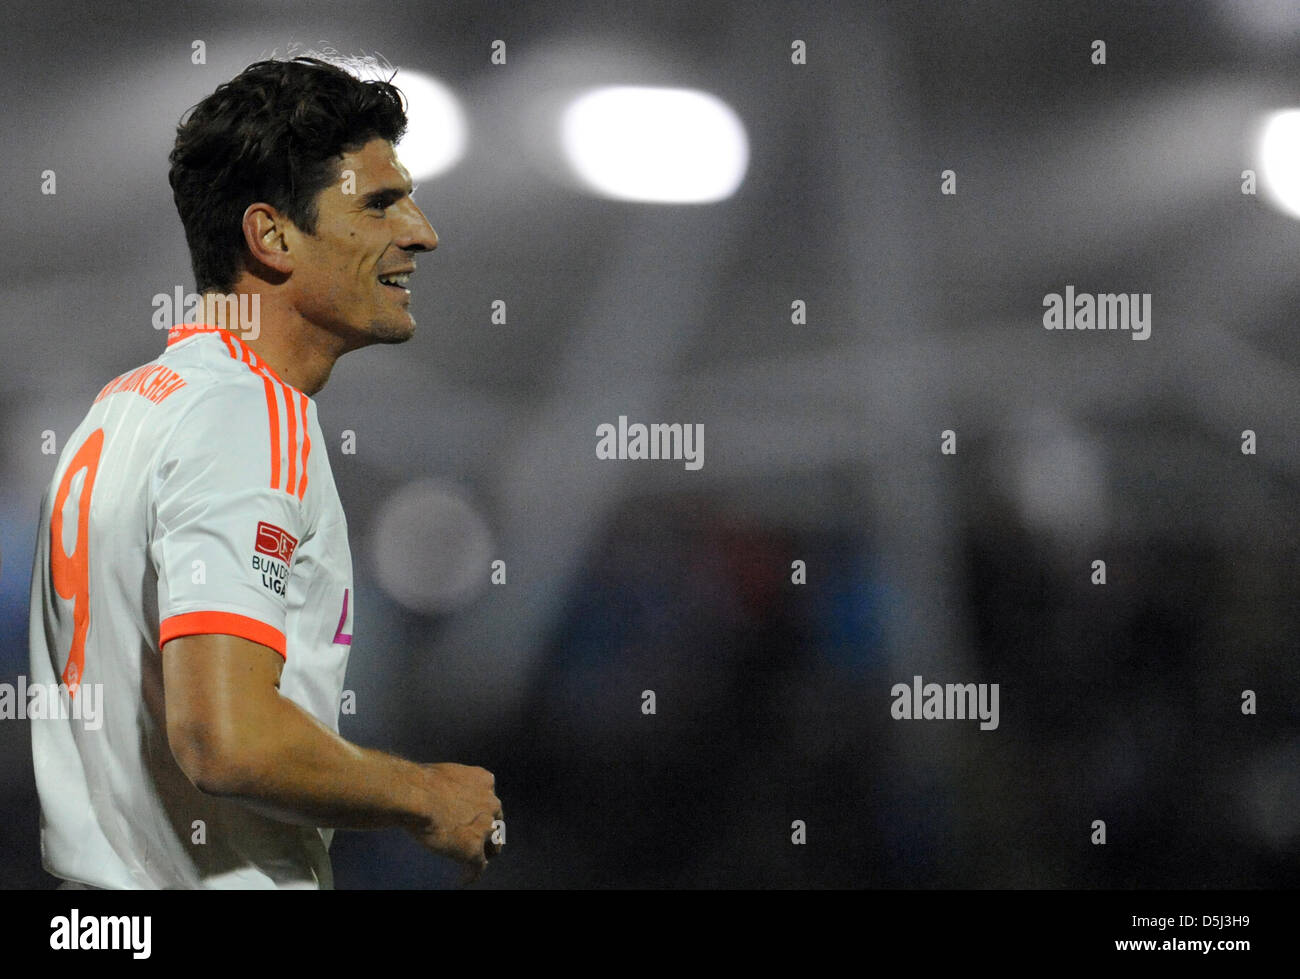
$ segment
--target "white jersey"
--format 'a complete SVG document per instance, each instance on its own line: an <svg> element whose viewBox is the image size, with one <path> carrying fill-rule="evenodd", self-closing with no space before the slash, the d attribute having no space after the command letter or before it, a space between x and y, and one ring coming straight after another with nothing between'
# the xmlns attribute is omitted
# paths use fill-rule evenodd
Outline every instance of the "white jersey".
<svg viewBox="0 0 1300 979"><path fill-rule="evenodd" d="M266 645L286 657L279 691L335 732L352 630L352 571L347 529L312 399L283 381L234 334L206 326L174 327L161 357L108 383L69 438L42 503L33 574L30 615L31 685L59 686L59 707L31 723L44 867L58 877L106 888L199 888L332 887L328 848L332 832L274 821L239 803L199 793L174 761L166 733L161 647L171 639L192 634L232 634Z"/></svg>

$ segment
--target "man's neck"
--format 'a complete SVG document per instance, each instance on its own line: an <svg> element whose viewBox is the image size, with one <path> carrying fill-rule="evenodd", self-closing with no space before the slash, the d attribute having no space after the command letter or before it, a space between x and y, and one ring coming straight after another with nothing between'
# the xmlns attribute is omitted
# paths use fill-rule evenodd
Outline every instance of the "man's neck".
<svg viewBox="0 0 1300 979"><path fill-rule="evenodd" d="M310 396L320 391L328 380L335 362L345 349L341 340L303 319L295 310L282 308L265 294L254 292L238 292L232 297L204 294L204 323L217 324L234 334L284 381ZM218 302L223 306L221 316L216 311Z"/></svg>

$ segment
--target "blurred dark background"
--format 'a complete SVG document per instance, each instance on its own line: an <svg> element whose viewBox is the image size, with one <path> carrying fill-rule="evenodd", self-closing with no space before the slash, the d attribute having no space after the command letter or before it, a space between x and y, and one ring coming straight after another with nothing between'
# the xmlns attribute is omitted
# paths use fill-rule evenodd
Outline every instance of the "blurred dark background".
<svg viewBox="0 0 1300 979"><path fill-rule="evenodd" d="M1257 195L1242 194L1243 170L1263 171L1263 125L1300 101L1300 4L1264 1L1110 2L528 3L162 3L61 3L6 10L1 38L5 148L0 206L9 245L0 254L0 682L27 672L27 602L35 520L56 457L41 453L42 431L66 438L106 380L159 354L150 297L194 284L165 174L179 115L254 59L329 46L433 77L460 102L465 152L415 194L442 240L413 281L414 340L345 357L316 401L351 534L358 600L344 736L417 759L482 764L497 773L509 844L480 887L1296 887L1300 832L1300 672L1297 668L1300 387L1294 333L1300 227L1285 201L1296 152ZM610 200L565 177L554 134L556 104L606 84L700 89L727 104L745 129L743 180L725 200L676 204ZM0 886L45 888L27 722L0 722ZM338 833L333 849L338 887L454 887L454 870L397 833ZM1044 330L1043 297L1070 284L1082 292L1151 293L1151 337ZM912 679L1000 683L1000 726L893 720L890 688ZM596 459L596 426L619 418L704 425L705 465ZM57 195L39 192L44 169L57 172ZM940 454L942 431L956 432L957 454ZM1089 842L1095 819L1106 821L1106 846ZM488 583L496 559L507 562L506 584ZM792 821L806 822L807 844L791 844ZM1092 584L1092 561L1106 561L1107 584ZM807 64L791 64L793 41L806 42ZM806 302L807 324L791 324L793 301Z"/></svg>

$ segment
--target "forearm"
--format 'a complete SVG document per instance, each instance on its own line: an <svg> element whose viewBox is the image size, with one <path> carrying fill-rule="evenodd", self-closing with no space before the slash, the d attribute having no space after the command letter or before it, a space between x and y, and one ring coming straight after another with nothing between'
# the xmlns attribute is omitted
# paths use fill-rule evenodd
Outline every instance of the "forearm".
<svg viewBox="0 0 1300 979"><path fill-rule="evenodd" d="M236 636L217 634L178 637L165 644L162 651L168 741L178 765L194 785L205 793L239 800L278 819L295 824L341 828L421 827L421 813L428 813L427 798L420 798L421 766L385 753L358 747L343 739L278 691L284 658L270 648Z"/></svg>
<svg viewBox="0 0 1300 979"><path fill-rule="evenodd" d="M396 825L407 829L427 848L467 864L470 880L483 870L488 857L499 850L499 841L488 840L503 815L490 771L452 763L422 765L347 742L291 701L276 694L277 707L258 711L256 723L242 725L227 766L223 795L238 800L274 818L291 823L349 829L370 829Z"/></svg>
<svg viewBox="0 0 1300 979"><path fill-rule="evenodd" d="M233 731L220 755L192 776L198 788L208 793L238 800L278 820L296 824L351 829L365 829L395 826L418 829L427 811L427 800L421 790L420 766L396 756L352 744L316 720L295 703L277 693Z"/></svg>
<svg viewBox="0 0 1300 979"><path fill-rule="evenodd" d="M238 801L281 821L302 825L364 830L392 826L408 829L427 850L461 861L476 875L489 857L489 835L503 815L491 771L455 763L420 764L349 743L278 691L284 658L272 648L236 636L209 634L174 638L162 650L168 742L180 769L201 792Z"/></svg>

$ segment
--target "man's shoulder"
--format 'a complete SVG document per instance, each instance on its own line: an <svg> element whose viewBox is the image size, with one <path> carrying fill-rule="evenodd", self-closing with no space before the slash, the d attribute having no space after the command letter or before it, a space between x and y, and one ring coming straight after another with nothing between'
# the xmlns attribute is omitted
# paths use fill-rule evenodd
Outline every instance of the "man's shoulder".
<svg viewBox="0 0 1300 979"><path fill-rule="evenodd" d="M285 423L306 417L309 399L282 381L240 345L232 344L228 338L202 333L170 343L167 350L154 363L177 374L184 383L185 395L177 405L190 420L207 419L220 426L223 421L234 423L276 422L282 431L290 426Z"/></svg>
<svg viewBox="0 0 1300 979"><path fill-rule="evenodd" d="M273 489L278 489L302 499L308 489L307 466L313 449L312 429L316 425L312 403L306 395L280 380L273 372L255 359L240 359L246 349L236 346L228 349L221 337L195 336L171 347L160 363L175 363L184 376L195 378L177 404L179 412L168 435L162 461L201 458L220 466L236 466Z"/></svg>
<svg viewBox="0 0 1300 979"><path fill-rule="evenodd" d="M105 383L92 400L92 407L117 395L135 395L154 405L165 405L167 410L148 414L163 418L177 410L184 411L196 402L205 400L218 390L231 399L258 396L264 387L256 375L221 353L201 337L194 337L185 342L170 344L157 358L123 372ZM144 404L129 397L128 403Z"/></svg>

